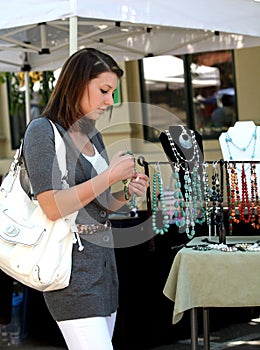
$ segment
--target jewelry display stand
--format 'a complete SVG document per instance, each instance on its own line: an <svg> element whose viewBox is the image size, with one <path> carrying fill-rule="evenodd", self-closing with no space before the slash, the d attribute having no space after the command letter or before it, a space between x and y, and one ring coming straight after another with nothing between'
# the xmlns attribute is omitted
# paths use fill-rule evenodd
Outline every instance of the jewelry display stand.
<svg viewBox="0 0 260 350"><path fill-rule="evenodd" d="M145 173L149 176L149 165L156 164L155 179L160 179L161 175L159 164L168 164L172 169L172 185L164 189L160 185L159 181L153 181L152 191L153 197L148 189L147 193L147 208L151 214L155 235L162 234L168 230L167 220L170 224L177 225L179 234L185 232L189 239L202 230L208 232L209 239L213 236L219 236L219 243L226 244L226 231L232 236L243 225L243 230L251 231L260 229L260 199L259 194L260 160L260 129L253 122L237 122L234 127L229 128L227 132L221 134L220 139L221 148L224 159L213 161L204 161L203 154L202 138L200 134L183 126L172 126L160 134L159 139L169 161L146 162L143 157L139 157L138 164L145 167ZM162 220L157 214L160 210L162 214Z"/></svg>
<svg viewBox="0 0 260 350"><path fill-rule="evenodd" d="M201 165L204 159L203 155L203 151L202 136L196 131L191 130L184 126L174 126L170 126L168 131L161 132L159 139L164 150L168 158L171 163L181 163L180 172L180 179L182 191L184 194L184 181L185 167L193 168L194 165L199 162ZM174 144L174 149L170 142L169 136ZM167 136L167 132L170 134ZM199 168L199 173L201 170Z"/></svg>
<svg viewBox="0 0 260 350"><path fill-rule="evenodd" d="M224 161L229 162L241 162L246 161L245 166L245 170L247 181L247 185L250 189L250 162L260 162L260 128L255 125L253 121L239 121L241 122L236 122L234 126L229 128L227 132L220 133L219 141ZM258 187L260 184L260 168L259 164L256 164L256 172L258 180ZM237 163L237 170L241 172L241 164ZM240 176L238 180L240 191L242 186Z"/></svg>

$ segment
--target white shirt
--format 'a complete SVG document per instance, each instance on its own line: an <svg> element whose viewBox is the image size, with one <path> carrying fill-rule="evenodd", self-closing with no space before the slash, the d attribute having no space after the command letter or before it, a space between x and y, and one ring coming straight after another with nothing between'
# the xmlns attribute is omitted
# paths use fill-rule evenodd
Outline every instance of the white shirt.
<svg viewBox="0 0 260 350"><path fill-rule="evenodd" d="M94 144L93 145L95 154L92 156L88 156L84 154L81 154L90 162L97 172L99 174L106 170L108 167L108 165L106 161L100 154L96 148Z"/></svg>

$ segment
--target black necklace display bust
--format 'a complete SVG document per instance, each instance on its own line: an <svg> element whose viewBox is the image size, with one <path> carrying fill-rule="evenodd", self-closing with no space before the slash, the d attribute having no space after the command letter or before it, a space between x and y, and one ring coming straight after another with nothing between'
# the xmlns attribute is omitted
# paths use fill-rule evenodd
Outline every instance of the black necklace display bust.
<svg viewBox="0 0 260 350"><path fill-rule="evenodd" d="M168 159L171 163L179 164L180 168L180 180L182 188L182 192L184 193L184 179L185 169L188 167L191 171L195 164L202 164L204 160L203 149L202 136L196 131L189 129L185 126L179 125L174 126L170 126L169 129L164 131L160 134L159 139L166 155ZM201 167L199 167L198 171L201 172Z"/></svg>

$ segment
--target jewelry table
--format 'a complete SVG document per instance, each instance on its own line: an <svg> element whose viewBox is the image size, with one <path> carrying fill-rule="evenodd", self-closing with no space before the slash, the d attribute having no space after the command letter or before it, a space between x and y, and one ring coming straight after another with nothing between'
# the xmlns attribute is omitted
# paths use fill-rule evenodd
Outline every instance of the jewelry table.
<svg viewBox="0 0 260 350"><path fill-rule="evenodd" d="M196 308L202 307L203 309L204 350L210 349L208 308L213 307L251 307L260 305L260 280L259 276L260 256L260 251L237 251L203 250L206 245L204 239L218 243L219 237L195 237L183 248L176 254L163 291L164 295L173 301L174 305L172 323L175 324L179 322L186 310L190 310L191 318L191 349L194 350L198 349L197 312ZM260 236L227 236L226 241L227 245L232 245L240 243L253 243L259 240Z"/></svg>

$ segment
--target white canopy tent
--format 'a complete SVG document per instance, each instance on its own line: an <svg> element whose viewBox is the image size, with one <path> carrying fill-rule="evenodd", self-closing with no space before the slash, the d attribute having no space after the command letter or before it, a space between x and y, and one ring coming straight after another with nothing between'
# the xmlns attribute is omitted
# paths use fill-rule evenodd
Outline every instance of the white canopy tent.
<svg viewBox="0 0 260 350"><path fill-rule="evenodd" d="M55 69L61 66L70 53L83 46L93 46L111 54L118 60L122 61L166 54L177 54L260 46L260 3L253 0L198 0L194 1L188 0L162 1L146 0L111 0L107 2L96 0L46 0L42 1L30 0L21 1L11 0L0 3L0 71L19 71L24 64L26 51L30 68L35 71Z"/></svg>
<svg viewBox="0 0 260 350"><path fill-rule="evenodd" d="M7 72L53 70L59 68L68 56L79 48L89 46L98 48L110 54L119 61L123 61L161 55L172 55L217 50L233 49L260 46L260 3L253 0L177 0L173 1L163 0L159 1L151 0L111 0L106 2L99 0L50 0L39 1L35 0L10 0L0 2L0 72ZM29 103L27 99L27 115L29 112Z"/></svg>
<svg viewBox="0 0 260 350"><path fill-rule="evenodd" d="M7 2L1 2L0 7L1 11L0 28L8 28L49 21L68 18L74 16L79 16L85 18L105 19L115 21L122 21L134 23L142 23L184 28L192 28L213 30L217 30L225 32L255 36L260 36L260 29L258 21L260 12L258 2L253 0L220 0L216 1L210 0L198 0L194 1L186 0L179 0L171 1L161 0L160 2L151 0L111 0L106 2L99 0L88 0L87 2L83 0L47 0L43 1L31 0L20 1L14 0L10 0Z"/></svg>

